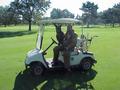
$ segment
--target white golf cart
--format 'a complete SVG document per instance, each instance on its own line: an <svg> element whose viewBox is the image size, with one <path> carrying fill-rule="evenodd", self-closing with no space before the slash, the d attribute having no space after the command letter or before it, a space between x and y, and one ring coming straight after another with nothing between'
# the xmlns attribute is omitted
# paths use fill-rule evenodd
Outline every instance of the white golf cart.
<svg viewBox="0 0 120 90"><path fill-rule="evenodd" d="M46 28L44 28L46 24L63 24L65 25L70 24L74 24L80 22L79 20L68 18L61 18L59 19L42 20L41 20L40 24L40 28L37 39L37 45L36 49L32 50L28 52L25 60L25 64L26 68L30 68L31 72L35 75L41 75L45 70L49 70L59 68L64 68L64 65L63 52L60 52L58 62L59 60L59 64L58 64L55 66L52 65L52 59L50 60L46 60L44 56L49 48L54 44L58 44L57 43L54 39L51 38L52 43L44 50L41 50L43 40L44 30ZM84 34L83 36L83 32L80 36L81 37L78 37L76 46L73 52L71 52L70 57L70 67L72 68L76 67L81 69L82 70L86 71L90 69L91 69L91 68L94 64L95 62L96 64L96 61L93 54L94 53L88 52L88 42L92 41L92 37L91 39L86 38Z"/></svg>

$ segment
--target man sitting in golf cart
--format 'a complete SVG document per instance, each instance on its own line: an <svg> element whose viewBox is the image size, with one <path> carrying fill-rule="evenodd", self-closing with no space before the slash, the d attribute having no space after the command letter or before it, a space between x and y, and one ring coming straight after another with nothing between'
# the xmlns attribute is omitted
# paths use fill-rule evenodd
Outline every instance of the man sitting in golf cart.
<svg viewBox="0 0 120 90"><path fill-rule="evenodd" d="M56 29L56 37L58 42L58 46L54 47L53 52L54 53L53 56L54 54L53 59L53 65L56 64L56 63L58 59L59 51L63 51L63 41L65 36L64 35L64 34L61 29L61 24L54 24L54 25Z"/></svg>
<svg viewBox="0 0 120 90"><path fill-rule="evenodd" d="M64 49L63 52L64 59L65 67L69 70L70 70L69 65L70 67L70 60L69 62L70 58L70 54L73 50L74 52L75 45L76 47L77 39L77 35L72 28L71 24L70 26L69 24L67 27L67 32L66 32L63 44Z"/></svg>
<svg viewBox="0 0 120 90"><path fill-rule="evenodd" d="M54 25L56 29L56 37L58 41L58 45L63 44L64 34L61 29L61 26L63 25L59 24L54 24Z"/></svg>
<svg viewBox="0 0 120 90"><path fill-rule="evenodd" d="M69 60L70 58L70 52L74 51L74 47L76 46L77 40L77 34L73 32L75 31L73 30L71 25L69 24L67 27L67 31L64 37L63 44L61 45L56 46L54 49L54 55L53 62L56 62L58 60L59 52L62 51L63 52L64 60L65 67L69 70L69 65L70 67L69 63L70 64Z"/></svg>

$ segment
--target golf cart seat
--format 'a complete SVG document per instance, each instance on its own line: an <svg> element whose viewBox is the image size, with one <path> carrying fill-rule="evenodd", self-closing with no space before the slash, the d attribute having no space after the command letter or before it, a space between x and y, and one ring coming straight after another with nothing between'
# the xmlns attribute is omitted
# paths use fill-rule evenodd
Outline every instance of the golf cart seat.
<svg viewBox="0 0 120 90"><path fill-rule="evenodd" d="M70 56L78 55L80 51L81 50L73 49L75 50L70 52ZM63 51L60 51L60 55L58 56L61 56L62 55L63 57Z"/></svg>

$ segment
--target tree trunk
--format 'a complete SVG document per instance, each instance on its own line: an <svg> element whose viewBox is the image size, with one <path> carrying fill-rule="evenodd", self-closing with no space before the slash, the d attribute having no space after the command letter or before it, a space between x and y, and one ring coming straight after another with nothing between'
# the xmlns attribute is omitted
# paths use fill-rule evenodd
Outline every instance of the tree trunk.
<svg viewBox="0 0 120 90"><path fill-rule="evenodd" d="M91 21L90 18L92 17L88 16L87 24L87 28L89 28L90 22Z"/></svg>
<svg viewBox="0 0 120 90"><path fill-rule="evenodd" d="M105 27L107 26L106 23L104 23Z"/></svg>
<svg viewBox="0 0 120 90"><path fill-rule="evenodd" d="M27 31L31 31L31 19L29 22L29 30Z"/></svg>
<svg viewBox="0 0 120 90"><path fill-rule="evenodd" d="M14 26L18 25L17 24L17 22L14 22Z"/></svg>
<svg viewBox="0 0 120 90"><path fill-rule="evenodd" d="M89 28L89 21L87 24L87 28Z"/></svg>
<svg viewBox="0 0 120 90"><path fill-rule="evenodd" d="M114 23L112 23L112 27L114 28Z"/></svg>
<svg viewBox="0 0 120 90"><path fill-rule="evenodd" d="M5 27L8 25L4 24L4 28Z"/></svg>

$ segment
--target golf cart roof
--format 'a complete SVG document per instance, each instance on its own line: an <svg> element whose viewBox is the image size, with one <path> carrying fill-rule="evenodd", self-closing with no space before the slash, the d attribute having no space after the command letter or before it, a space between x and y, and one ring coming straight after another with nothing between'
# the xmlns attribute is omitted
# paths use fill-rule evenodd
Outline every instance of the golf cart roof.
<svg viewBox="0 0 120 90"><path fill-rule="evenodd" d="M76 19L68 18L60 18L58 19L53 19L41 20L40 23L40 27L37 41L37 45L36 48L40 50L42 46L43 36L44 32L44 28L45 24L68 24L81 23L81 21Z"/></svg>
<svg viewBox="0 0 120 90"><path fill-rule="evenodd" d="M57 19L53 19L43 20L40 21L41 24L55 24L53 23L62 24L71 24L79 22L81 23L81 21L76 19L68 18L61 18Z"/></svg>

